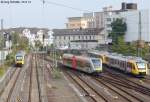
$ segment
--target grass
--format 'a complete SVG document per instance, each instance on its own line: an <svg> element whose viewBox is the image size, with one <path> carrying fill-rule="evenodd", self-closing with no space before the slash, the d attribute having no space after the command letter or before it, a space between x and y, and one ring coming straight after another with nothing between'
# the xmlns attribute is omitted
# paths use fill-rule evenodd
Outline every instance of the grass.
<svg viewBox="0 0 150 102"><path fill-rule="evenodd" d="M60 79L61 78L61 74L59 70L57 69L59 68L54 68L52 72L51 73L53 78L56 79Z"/></svg>
<svg viewBox="0 0 150 102"><path fill-rule="evenodd" d="M12 54L10 54L7 56L5 61L3 65L0 65L0 77L2 77L8 69L10 65L11 66L14 62L14 54L10 53Z"/></svg>
<svg viewBox="0 0 150 102"><path fill-rule="evenodd" d="M8 66L4 65L1 65L0 68L0 77L2 77L5 73L6 69L7 71Z"/></svg>

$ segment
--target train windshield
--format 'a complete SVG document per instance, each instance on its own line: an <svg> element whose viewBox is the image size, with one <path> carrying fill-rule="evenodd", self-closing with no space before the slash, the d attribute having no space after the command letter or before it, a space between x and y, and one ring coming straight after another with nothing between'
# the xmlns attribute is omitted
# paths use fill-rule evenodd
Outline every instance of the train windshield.
<svg viewBox="0 0 150 102"><path fill-rule="evenodd" d="M100 60L98 59L92 59L92 60L94 67L100 67L101 65Z"/></svg>
<svg viewBox="0 0 150 102"><path fill-rule="evenodd" d="M16 56L17 61L18 60L22 60L22 56Z"/></svg>
<svg viewBox="0 0 150 102"><path fill-rule="evenodd" d="M146 67L145 63L141 62L137 62L137 65L139 69L144 69Z"/></svg>

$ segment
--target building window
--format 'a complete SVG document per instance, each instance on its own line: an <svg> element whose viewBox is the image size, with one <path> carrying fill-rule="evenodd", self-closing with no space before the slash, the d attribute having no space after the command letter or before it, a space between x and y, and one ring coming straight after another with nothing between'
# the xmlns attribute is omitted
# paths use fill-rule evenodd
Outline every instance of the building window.
<svg viewBox="0 0 150 102"><path fill-rule="evenodd" d="M107 27L111 27L111 24L107 24Z"/></svg>
<svg viewBox="0 0 150 102"><path fill-rule="evenodd" d="M91 37L90 35L90 39L91 41Z"/></svg>
<svg viewBox="0 0 150 102"><path fill-rule="evenodd" d="M111 21L111 18L107 18L107 21Z"/></svg>
<svg viewBox="0 0 150 102"><path fill-rule="evenodd" d="M95 38L95 36L93 36L93 41Z"/></svg>
<svg viewBox="0 0 150 102"><path fill-rule="evenodd" d="M80 41L80 36L78 36L78 37Z"/></svg>
<svg viewBox="0 0 150 102"><path fill-rule="evenodd" d="M82 36L82 40L84 40L84 36Z"/></svg>
<svg viewBox="0 0 150 102"><path fill-rule="evenodd" d="M69 39L70 41L70 37L69 35Z"/></svg>
<svg viewBox="0 0 150 102"><path fill-rule="evenodd" d="M88 39L86 35L86 41Z"/></svg>

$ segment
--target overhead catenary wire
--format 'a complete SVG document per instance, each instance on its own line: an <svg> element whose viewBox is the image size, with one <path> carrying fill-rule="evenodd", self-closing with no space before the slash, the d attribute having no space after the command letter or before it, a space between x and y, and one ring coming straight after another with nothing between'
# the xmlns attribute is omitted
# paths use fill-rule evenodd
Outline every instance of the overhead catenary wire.
<svg viewBox="0 0 150 102"><path fill-rule="evenodd" d="M88 10L87 10L75 7L70 6L63 4L55 2L44 0L41 1L45 3L45 4L49 4L58 6L67 8L78 11L87 12L92 12L94 11Z"/></svg>

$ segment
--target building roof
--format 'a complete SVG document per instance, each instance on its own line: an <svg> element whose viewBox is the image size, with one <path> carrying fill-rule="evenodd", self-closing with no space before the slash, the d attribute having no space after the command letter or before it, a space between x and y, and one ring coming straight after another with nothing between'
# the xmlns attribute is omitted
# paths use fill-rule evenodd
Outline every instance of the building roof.
<svg viewBox="0 0 150 102"><path fill-rule="evenodd" d="M54 31L53 35L56 36L72 35L96 35L100 34L103 30L103 28L97 29L99 28L88 28L84 29L53 29L53 33Z"/></svg>
<svg viewBox="0 0 150 102"><path fill-rule="evenodd" d="M70 41L73 42L98 42L98 40L72 40L74 41Z"/></svg>
<svg viewBox="0 0 150 102"><path fill-rule="evenodd" d="M84 17L69 17L68 20L80 20Z"/></svg>

